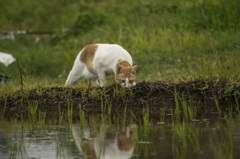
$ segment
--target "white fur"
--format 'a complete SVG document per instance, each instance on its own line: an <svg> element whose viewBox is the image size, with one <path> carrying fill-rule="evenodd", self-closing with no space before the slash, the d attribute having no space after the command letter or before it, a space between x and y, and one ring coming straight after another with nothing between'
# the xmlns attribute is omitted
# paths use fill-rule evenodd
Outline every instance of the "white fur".
<svg viewBox="0 0 240 159"><path fill-rule="evenodd" d="M120 46L116 44L95 44L99 46L98 47L95 53L95 55L92 62L93 73L89 72L87 68L86 64L80 61L80 55L82 51L79 53L75 61L72 69L65 84L66 86L70 86L84 78L89 79L90 79L92 84L97 85L98 83L98 78L100 82L100 85L103 86L106 81L107 76L116 74L116 66L119 60L126 61L128 61L132 67L132 59L130 55L125 49Z"/></svg>

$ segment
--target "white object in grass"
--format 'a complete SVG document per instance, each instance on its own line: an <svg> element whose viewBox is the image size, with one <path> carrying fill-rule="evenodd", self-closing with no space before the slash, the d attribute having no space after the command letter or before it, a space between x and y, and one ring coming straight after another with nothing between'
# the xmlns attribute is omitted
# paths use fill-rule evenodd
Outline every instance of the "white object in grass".
<svg viewBox="0 0 240 159"><path fill-rule="evenodd" d="M10 64L12 63L16 60L11 54L0 52L0 63L3 63L6 67Z"/></svg>

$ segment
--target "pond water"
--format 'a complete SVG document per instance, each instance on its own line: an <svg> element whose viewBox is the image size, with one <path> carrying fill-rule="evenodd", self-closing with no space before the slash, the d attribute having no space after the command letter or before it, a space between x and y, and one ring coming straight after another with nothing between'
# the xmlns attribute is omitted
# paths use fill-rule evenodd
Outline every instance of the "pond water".
<svg viewBox="0 0 240 159"><path fill-rule="evenodd" d="M12 121L0 121L0 159L17 158L47 158L51 159L62 158L91 158L120 159L135 158L144 159L149 158L153 159L166 158L198 158L211 159L216 158L237 159L240 155L240 118L220 119L213 121L206 119L176 122L169 121L164 122L148 120L144 120L140 122L127 121L127 117L123 122L119 120L121 124L102 122L90 122L83 124L78 123L74 124L61 124L60 126L56 124L43 124L35 123L35 124Z"/></svg>

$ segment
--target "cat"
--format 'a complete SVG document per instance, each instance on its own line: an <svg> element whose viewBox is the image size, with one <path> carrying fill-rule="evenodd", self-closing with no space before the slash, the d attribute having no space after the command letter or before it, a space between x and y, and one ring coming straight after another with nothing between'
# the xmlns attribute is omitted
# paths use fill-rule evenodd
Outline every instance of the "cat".
<svg viewBox="0 0 240 159"><path fill-rule="evenodd" d="M98 86L99 84L98 79L100 82L100 86L103 87L106 82L106 77L111 75L115 75L115 81L119 84L124 88L128 88L132 87L136 85L135 81L137 65L132 66L133 61L130 55L124 48L119 45L115 44L90 44L83 48L77 56L71 71L70 72L66 81L65 86L70 86L84 78L89 79L92 85Z"/></svg>

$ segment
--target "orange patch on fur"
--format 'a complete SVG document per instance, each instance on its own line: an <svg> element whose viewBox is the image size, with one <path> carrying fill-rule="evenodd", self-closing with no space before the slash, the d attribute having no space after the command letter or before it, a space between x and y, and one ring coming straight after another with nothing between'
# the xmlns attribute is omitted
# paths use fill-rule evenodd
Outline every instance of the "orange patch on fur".
<svg viewBox="0 0 240 159"><path fill-rule="evenodd" d="M120 74L116 73L116 80L120 81L119 82L126 79L127 77L129 80L130 81L134 81L135 79L135 74L132 73L132 71L133 67L131 66L129 62L125 61L120 61L116 66L116 72L118 72L119 65L120 66L121 66L123 70L123 73Z"/></svg>
<svg viewBox="0 0 240 159"><path fill-rule="evenodd" d="M127 136L125 134L121 133L120 133L118 134L117 135L117 145L119 150L124 151L129 151L132 147L132 137L131 139L132 135L131 133L131 135L128 139Z"/></svg>
<svg viewBox="0 0 240 159"><path fill-rule="evenodd" d="M97 49L98 45L94 44L89 44L91 45L87 45L86 48L85 46L80 56L80 61L85 63L87 66L88 71L92 73L93 73L92 64L93 59L95 55L95 53Z"/></svg>

